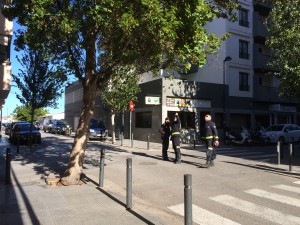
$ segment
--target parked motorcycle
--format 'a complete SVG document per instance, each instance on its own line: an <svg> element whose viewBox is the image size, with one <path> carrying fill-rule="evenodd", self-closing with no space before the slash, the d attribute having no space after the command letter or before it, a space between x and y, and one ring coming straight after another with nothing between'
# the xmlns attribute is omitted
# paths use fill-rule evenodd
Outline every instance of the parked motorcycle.
<svg viewBox="0 0 300 225"><path fill-rule="evenodd" d="M226 135L225 142L226 144L230 144L247 145L252 144L253 141L252 141L250 133L243 125L241 128L241 132L239 133L235 133L230 131L230 129L227 129L225 135Z"/></svg>
<svg viewBox="0 0 300 225"><path fill-rule="evenodd" d="M266 145L270 143L270 138L268 137L264 134L264 130L262 129L255 132L255 133L251 135L251 139L253 143L253 144L258 145Z"/></svg>

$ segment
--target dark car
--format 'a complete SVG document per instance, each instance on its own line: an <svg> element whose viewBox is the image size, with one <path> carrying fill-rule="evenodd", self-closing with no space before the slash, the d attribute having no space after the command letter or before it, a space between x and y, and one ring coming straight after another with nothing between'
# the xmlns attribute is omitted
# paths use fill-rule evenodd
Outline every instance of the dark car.
<svg viewBox="0 0 300 225"><path fill-rule="evenodd" d="M70 135L72 131L72 130L71 126L66 123L65 121L57 120L53 122L51 130L51 133L56 134Z"/></svg>
<svg viewBox="0 0 300 225"><path fill-rule="evenodd" d="M90 140L94 139L101 140L106 140L108 135L108 130L106 129L104 124L103 121L96 120L92 119L90 122L89 126L88 135L88 139Z"/></svg>
<svg viewBox="0 0 300 225"><path fill-rule="evenodd" d="M28 143L30 132L31 123L25 122L19 122L14 124L11 130L10 140L13 144L17 144L19 141L20 145L22 143ZM32 143L42 144L41 143L41 135L40 130L33 125L32 126Z"/></svg>

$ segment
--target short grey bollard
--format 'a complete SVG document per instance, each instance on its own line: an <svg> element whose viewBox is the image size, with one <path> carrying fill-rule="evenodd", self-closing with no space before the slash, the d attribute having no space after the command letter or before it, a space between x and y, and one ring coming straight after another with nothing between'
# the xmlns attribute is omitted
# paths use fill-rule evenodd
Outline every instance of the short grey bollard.
<svg viewBox="0 0 300 225"><path fill-rule="evenodd" d="M131 209L132 207L132 158L128 158L127 161L127 181L126 188L127 192L126 197L126 207L127 209Z"/></svg>
<svg viewBox="0 0 300 225"><path fill-rule="evenodd" d="M132 132L131 139L131 148L133 148L133 134Z"/></svg>
<svg viewBox="0 0 300 225"><path fill-rule="evenodd" d="M192 217L192 175L190 174L185 174L184 177L184 209L185 225L192 225L193 222Z"/></svg>
<svg viewBox="0 0 300 225"><path fill-rule="evenodd" d="M278 141L277 144L277 151L278 161L278 165L280 165L280 159L281 155L280 152L280 141Z"/></svg>
<svg viewBox="0 0 300 225"><path fill-rule="evenodd" d="M194 145L194 150L196 147L196 133L194 131L194 141L193 139Z"/></svg>
<svg viewBox="0 0 300 225"><path fill-rule="evenodd" d="M10 148L6 148L6 184L10 184L11 182L10 173L11 175L11 150Z"/></svg>
<svg viewBox="0 0 300 225"><path fill-rule="evenodd" d="M105 150L103 149L101 149L100 160L100 167L99 182L99 187L103 187L104 177L104 164L105 154Z"/></svg>
<svg viewBox="0 0 300 225"><path fill-rule="evenodd" d="M123 146L123 142L124 136L123 132L121 132L121 146Z"/></svg>
<svg viewBox="0 0 300 225"><path fill-rule="evenodd" d="M292 166L292 159L293 145L291 144L289 144L289 171L292 171L293 167Z"/></svg>
<svg viewBox="0 0 300 225"><path fill-rule="evenodd" d="M151 149L150 148L150 136L148 132L147 137L147 150Z"/></svg>

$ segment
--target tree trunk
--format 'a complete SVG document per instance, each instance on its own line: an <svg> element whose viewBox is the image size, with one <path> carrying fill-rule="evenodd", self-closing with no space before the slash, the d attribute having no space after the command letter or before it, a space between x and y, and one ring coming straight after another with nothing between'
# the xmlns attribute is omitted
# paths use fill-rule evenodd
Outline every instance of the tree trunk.
<svg viewBox="0 0 300 225"><path fill-rule="evenodd" d="M69 162L66 170L60 182L64 185L75 185L80 183L80 176L82 172L84 158L87 141L87 134L89 123L92 117L95 101L97 89L97 79L91 79L85 78L86 83L83 83L83 104L82 109L79 120L79 123L76 131L74 140L70 154Z"/></svg>
<svg viewBox="0 0 300 225"><path fill-rule="evenodd" d="M115 114L116 113L112 112L111 117L112 131L112 144L116 143L115 142Z"/></svg>

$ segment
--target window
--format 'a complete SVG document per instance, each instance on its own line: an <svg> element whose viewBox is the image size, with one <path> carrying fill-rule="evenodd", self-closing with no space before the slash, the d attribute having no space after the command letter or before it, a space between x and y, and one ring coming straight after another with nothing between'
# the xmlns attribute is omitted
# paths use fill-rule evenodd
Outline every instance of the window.
<svg viewBox="0 0 300 225"><path fill-rule="evenodd" d="M242 91L249 91L249 84L248 80L249 78L249 74L247 73L240 72L239 75L239 90Z"/></svg>
<svg viewBox="0 0 300 225"><path fill-rule="evenodd" d="M248 11L245 9L240 9L239 12L239 24L240 26L249 27L248 16Z"/></svg>
<svg viewBox="0 0 300 225"><path fill-rule="evenodd" d="M239 40L239 58L245 59L249 59L249 55L248 46L249 43L247 41Z"/></svg>
<svg viewBox="0 0 300 225"><path fill-rule="evenodd" d="M136 116L135 127L138 128L151 128L152 126L152 112L136 112Z"/></svg>
<svg viewBox="0 0 300 225"><path fill-rule="evenodd" d="M181 128L184 129L195 129L195 113L193 112L186 112L180 111L182 112L177 112L178 113L180 118L181 124ZM168 111L168 116L170 119L171 124L174 119L176 111L174 111Z"/></svg>

